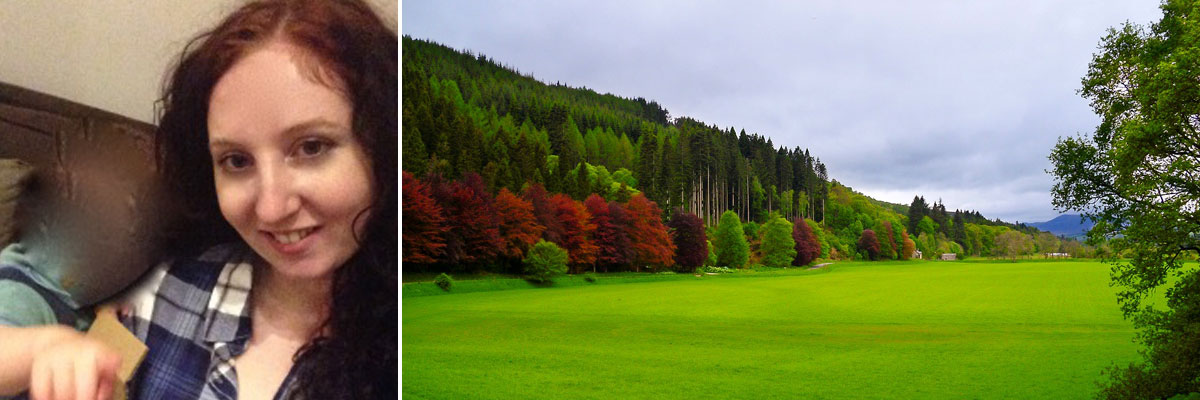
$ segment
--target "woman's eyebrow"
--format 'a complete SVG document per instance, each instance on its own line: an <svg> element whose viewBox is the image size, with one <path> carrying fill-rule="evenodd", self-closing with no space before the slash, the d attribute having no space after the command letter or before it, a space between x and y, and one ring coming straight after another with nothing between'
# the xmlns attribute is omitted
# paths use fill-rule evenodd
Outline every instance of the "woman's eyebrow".
<svg viewBox="0 0 1200 400"><path fill-rule="evenodd" d="M222 149L227 148L236 147L236 144L234 142L227 140L218 138L210 140L209 144L209 148L211 152Z"/></svg>
<svg viewBox="0 0 1200 400"><path fill-rule="evenodd" d="M293 125L284 130L282 136L289 139L308 133L312 130L319 128L328 128L339 132L342 126L322 118L316 118L304 122ZM238 146L237 142L222 138L215 138L209 140L209 145L210 151Z"/></svg>
<svg viewBox="0 0 1200 400"><path fill-rule="evenodd" d="M293 125L285 130L283 134L284 137L290 138L307 133L312 130L318 128L324 128L339 129L340 125L323 118L316 118L297 124Z"/></svg>

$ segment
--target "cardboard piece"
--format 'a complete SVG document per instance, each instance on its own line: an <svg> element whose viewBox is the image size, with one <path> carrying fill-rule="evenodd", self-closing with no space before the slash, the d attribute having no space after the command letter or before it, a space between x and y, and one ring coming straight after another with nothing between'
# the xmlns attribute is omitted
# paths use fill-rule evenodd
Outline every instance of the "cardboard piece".
<svg viewBox="0 0 1200 400"><path fill-rule="evenodd" d="M86 335L91 338L98 340L110 346L122 356L122 364L117 373L120 382L114 383L114 400L126 400L125 385L132 377L134 372L147 353L147 347L122 325L116 318L115 312L111 308L101 307L97 311L95 320Z"/></svg>

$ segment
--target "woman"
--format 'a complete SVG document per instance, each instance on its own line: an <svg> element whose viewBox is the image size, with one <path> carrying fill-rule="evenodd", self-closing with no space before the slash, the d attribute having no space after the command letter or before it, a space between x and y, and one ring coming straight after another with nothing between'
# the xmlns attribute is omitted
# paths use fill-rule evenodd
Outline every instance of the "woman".
<svg viewBox="0 0 1200 400"><path fill-rule="evenodd" d="M156 144L157 160L169 186L179 197L186 221L174 235L171 246L178 258L151 271L127 296L125 323L150 349L129 386L134 398L155 399L198 398L225 399L290 398L394 398L397 393L397 177L396 138L397 38L363 2L352 0L260 0L244 6L188 46L167 83ZM112 393L118 368L126 361L106 345L62 325L5 329L2 354L12 354L0 377L2 393L16 393L27 387L33 398L105 398Z"/></svg>
<svg viewBox="0 0 1200 400"><path fill-rule="evenodd" d="M396 393L397 353L396 228L397 214L396 104L397 38L366 5L359 1L299 0L265 0L247 4L188 46L166 85L157 140L158 160L170 188L180 195L188 222L174 237L172 249L181 256L168 267L150 273L139 289L152 294L136 300L127 324L151 349L130 386L135 398L394 398Z"/></svg>

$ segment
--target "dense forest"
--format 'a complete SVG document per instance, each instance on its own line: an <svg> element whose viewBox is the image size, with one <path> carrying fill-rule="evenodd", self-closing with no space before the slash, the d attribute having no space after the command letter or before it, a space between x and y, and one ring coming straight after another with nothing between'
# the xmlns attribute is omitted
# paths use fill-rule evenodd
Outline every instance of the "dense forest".
<svg viewBox="0 0 1200 400"><path fill-rule="evenodd" d="M710 253L703 265L735 267L783 258L764 249L795 248L789 258L805 251L796 240L811 237L822 259L907 259L918 250L926 259L950 252L963 256L1005 256L1064 251L1082 257L1092 250L1029 227L987 219L975 211L948 211L940 201L930 205L919 195L908 205L880 202L830 179L825 165L807 149L776 147L769 137L732 127L722 128L684 116L674 117L655 101L617 96L559 84L546 84L490 58L407 36L403 38L402 165L405 175L405 261L446 271L471 267L513 271L539 239L567 250L571 270L665 268L679 264L677 253L704 250L674 245L665 225L684 224L677 219L694 216ZM737 220L749 255L737 266L722 262L721 249L739 247L720 239L720 227L731 218ZM531 214L527 220L506 222L523 226L526 232L503 227L505 216L489 218L480 213L498 213L497 204ZM653 218L659 225L634 227L629 218L635 208L639 219ZM632 255L620 247L654 246ZM602 240L615 240L603 252L595 249ZM630 239L630 234L654 239L653 244Z"/></svg>
<svg viewBox="0 0 1200 400"><path fill-rule="evenodd" d="M642 192L665 210L681 207L694 212L705 221L715 221L724 210L734 210L741 219L763 220L774 210L789 218L807 217L822 221L827 179L825 166L805 149L777 147L765 136L711 126L687 117L673 118L658 103L640 98L628 99L581 88L545 84L500 65L485 56L458 51L434 43L405 37L403 41L403 169L419 176L433 171L453 180L471 171L480 173L492 191L505 187L516 192L527 182L542 183L548 191L566 193L581 201L592 191L611 199L623 186Z"/></svg>

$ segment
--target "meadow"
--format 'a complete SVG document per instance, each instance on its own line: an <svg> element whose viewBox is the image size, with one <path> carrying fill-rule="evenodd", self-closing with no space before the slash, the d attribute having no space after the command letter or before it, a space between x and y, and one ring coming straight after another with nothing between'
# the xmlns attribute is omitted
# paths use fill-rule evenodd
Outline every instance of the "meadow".
<svg viewBox="0 0 1200 400"><path fill-rule="evenodd" d="M821 270L790 269L764 273L740 273L716 276L667 275L631 281L626 277L601 277L593 284L571 276L560 287L535 288L505 280L456 283L467 292L438 294L417 289L420 284L404 284L402 327L402 392L406 398L830 398L1089 398L1095 393L1105 367L1139 360L1132 324L1121 317L1108 275L1109 266L1098 262L913 262L838 263Z"/></svg>

